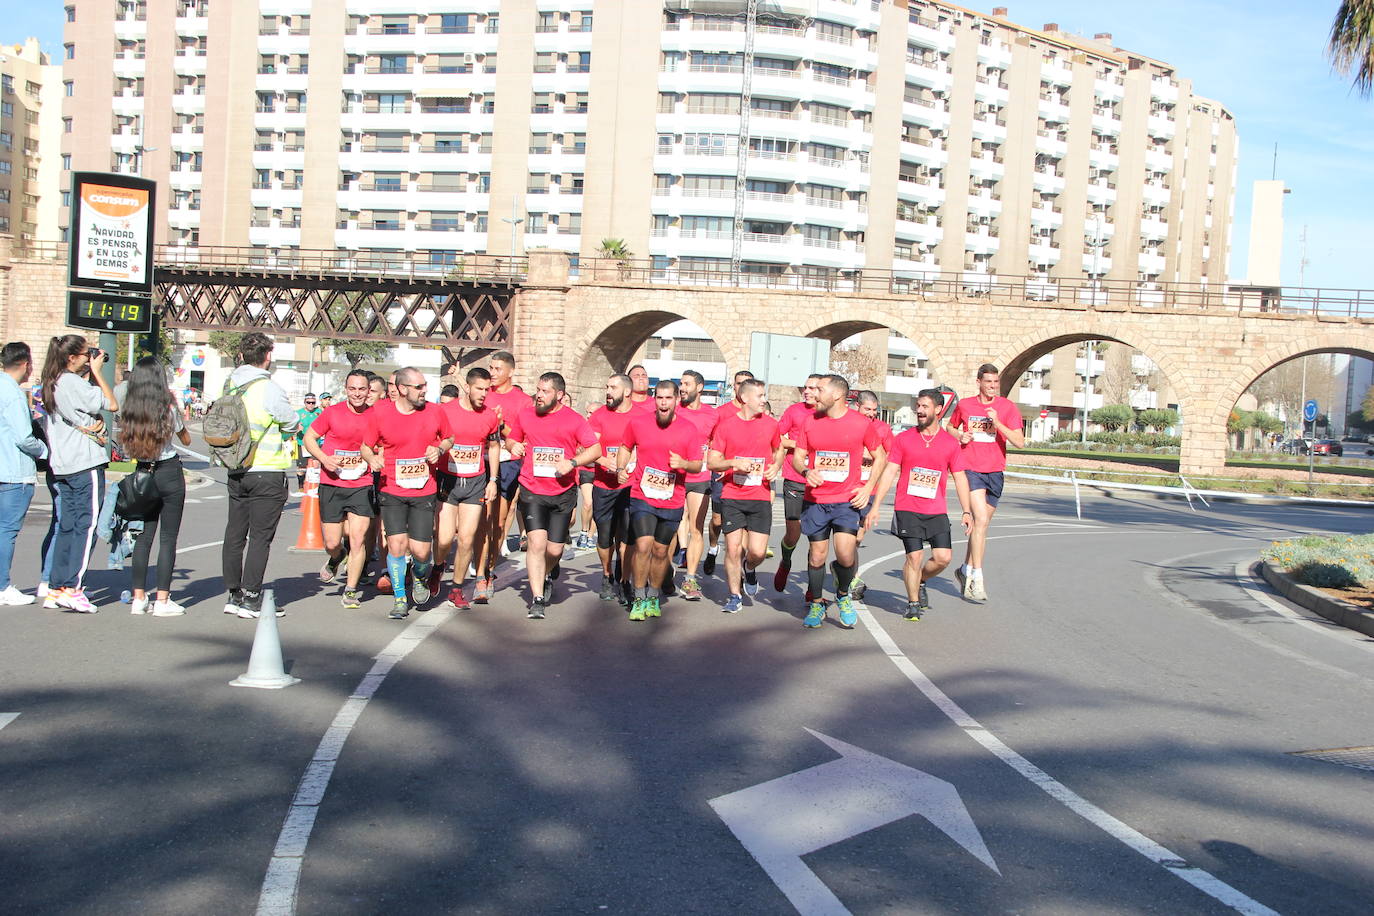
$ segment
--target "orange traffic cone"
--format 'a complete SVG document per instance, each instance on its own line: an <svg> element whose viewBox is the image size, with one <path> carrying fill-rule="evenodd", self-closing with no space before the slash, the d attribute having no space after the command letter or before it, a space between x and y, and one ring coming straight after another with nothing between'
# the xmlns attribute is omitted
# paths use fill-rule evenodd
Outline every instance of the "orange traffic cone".
<svg viewBox="0 0 1374 916"><path fill-rule="evenodd" d="M315 552L324 550L319 502L320 463L313 458L308 461L301 501L302 524L293 551L302 551Z"/></svg>

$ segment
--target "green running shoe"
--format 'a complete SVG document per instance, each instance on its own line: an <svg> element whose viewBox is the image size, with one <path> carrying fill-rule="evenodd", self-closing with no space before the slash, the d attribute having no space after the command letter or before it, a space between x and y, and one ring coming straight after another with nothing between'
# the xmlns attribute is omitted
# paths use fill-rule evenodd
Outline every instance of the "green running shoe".
<svg viewBox="0 0 1374 916"><path fill-rule="evenodd" d="M404 597L396 597L394 603L393 608L389 615L390 619L404 619L409 616L410 611L408 599Z"/></svg>
<svg viewBox="0 0 1374 916"><path fill-rule="evenodd" d="M647 599L636 599L633 604L629 613L629 620L634 621L644 621L646 618L646 606L648 603Z"/></svg>
<svg viewBox="0 0 1374 916"><path fill-rule="evenodd" d="M661 617L660 599L655 597L647 600L645 610L646 617L659 618Z"/></svg>
<svg viewBox="0 0 1374 916"><path fill-rule="evenodd" d="M836 604L838 610L840 623L844 628L852 629L858 621L858 616L850 596L848 594L837 597Z"/></svg>

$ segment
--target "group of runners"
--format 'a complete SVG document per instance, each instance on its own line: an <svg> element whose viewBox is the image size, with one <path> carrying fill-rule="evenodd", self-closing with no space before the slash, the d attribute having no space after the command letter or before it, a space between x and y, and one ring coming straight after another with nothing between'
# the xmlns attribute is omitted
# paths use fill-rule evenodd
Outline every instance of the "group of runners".
<svg viewBox="0 0 1374 916"><path fill-rule="evenodd" d="M746 370L734 374L733 399L717 407L703 404L704 378L694 370L652 386L642 365L606 379L603 405L585 417L570 405L564 378L556 371L540 374L532 396L513 383L515 359L499 351L430 401L426 377L409 367L384 380L360 369L348 375L342 401L322 410L303 433L303 448L321 464L320 506L327 560L320 574L327 583L343 574L342 605L357 608L372 546L384 544L386 570L377 583L393 593L392 618L402 619L440 594L458 609L491 601L512 521L518 521L526 551L529 618L540 619L549 613L581 493L583 503L582 547L596 546L601 568L600 599L624 605L631 621L659 617L666 596L702 600L699 573L713 575L722 550L727 595L721 610L736 614L759 589L759 568L770 555L775 484L780 478L784 525L772 588L784 593L802 535L807 538L805 627L821 627L832 604L843 627L854 627L864 584L857 579L858 545L876 523L888 492L895 492L892 531L905 545L906 618L918 621L929 606L926 584L952 562L952 533L946 506L946 486L953 480L968 541L966 560L955 572L965 599L986 600L983 567L987 530L1001 494L1006 445L1023 446L1021 412L999 394L998 368L979 367L976 395L949 405L939 389L923 390L915 400L916 426L896 435L878 416L877 395L852 391L843 376L819 374L808 377L800 400L776 419L767 411L767 386Z"/></svg>

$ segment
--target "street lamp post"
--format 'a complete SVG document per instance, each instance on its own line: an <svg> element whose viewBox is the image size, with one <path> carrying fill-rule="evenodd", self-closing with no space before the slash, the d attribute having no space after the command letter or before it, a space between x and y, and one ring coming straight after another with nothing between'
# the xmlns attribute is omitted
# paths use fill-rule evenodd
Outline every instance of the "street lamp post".
<svg viewBox="0 0 1374 916"><path fill-rule="evenodd" d="M1092 289L1091 298L1093 307L1099 303L1101 272L1101 253L1106 241L1103 231L1101 213L1095 210L1093 216L1094 225L1093 236L1087 243L1093 250ZM1081 441L1086 445L1088 432L1088 423L1092 390L1090 378L1091 362L1096 341L1085 341L1083 408L1081 431Z"/></svg>
<svg viewBox="0 0 1374 916"><path fill-rule="evenodd" d="M525 220L516 216L516 202L512 199L511 212L511 216L507 218L500 218L505 222L511 225L510 248L510 256L513 262L516 256L517 244L517 234L518 226Z"/></svg>

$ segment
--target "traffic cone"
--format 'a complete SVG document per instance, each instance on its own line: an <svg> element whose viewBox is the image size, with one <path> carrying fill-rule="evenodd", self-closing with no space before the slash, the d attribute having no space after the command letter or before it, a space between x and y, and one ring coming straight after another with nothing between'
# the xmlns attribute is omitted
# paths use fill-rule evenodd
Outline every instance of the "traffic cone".
<svg viewBox="0 0 1374 916"><path fill-rule="evenodd" d="M230 682L230 686L269 689L280 689L296 683L300 680L285 673L281 646L277 624L274 589L264 590L261 612L256 629L247 671L241 676Z"/></svg>
<svg viewBox="0 0 1374 916"><path fill-rule="evenodd" d="M308 461L301 501L302 521L296 544L290 549L294 552L318 552L324 550L319 502L320 463L313 458Z"/></svg>

